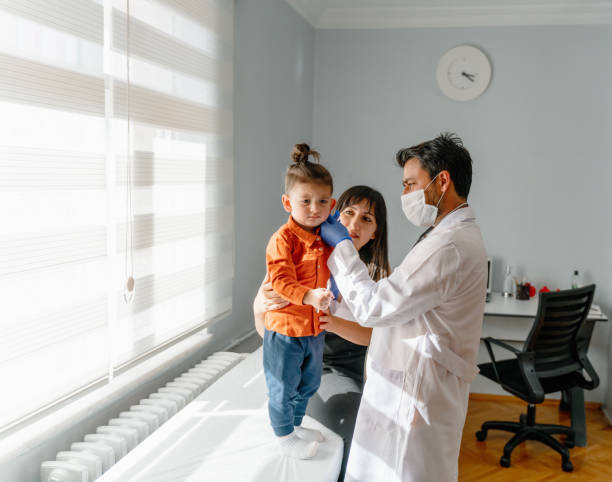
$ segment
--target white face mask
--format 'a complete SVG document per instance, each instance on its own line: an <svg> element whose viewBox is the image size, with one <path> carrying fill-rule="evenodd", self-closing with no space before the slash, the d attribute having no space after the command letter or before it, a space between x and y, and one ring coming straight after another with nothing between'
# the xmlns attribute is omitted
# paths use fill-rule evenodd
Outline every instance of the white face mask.
<svg viewBox="0 0 612 482"><path fill-rule="evenodd" d="M420 189L413 192L408 193L401 196L402 209L407 219L416 226L428 227L434 224L438 214L438 206L445 193L445 191L441 197L436 206L425 203L425 191L434 181L439 174L438 173L424 189Z"/></svg>

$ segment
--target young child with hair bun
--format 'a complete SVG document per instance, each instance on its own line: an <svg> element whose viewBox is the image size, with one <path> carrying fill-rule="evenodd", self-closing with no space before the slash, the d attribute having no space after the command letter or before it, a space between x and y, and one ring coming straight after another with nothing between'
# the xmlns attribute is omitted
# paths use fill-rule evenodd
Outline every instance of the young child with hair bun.
<svg viewBox="0 0 612 482"><path fill-rule="evenodd" d="M311 150L307 144L295 144L291 154L293 162L287 169L282 205L290 215L288 221L273 234L267 246L266 257L268 277L274 290L291 304L283 308L266 312L263 348L263 363L269 399L268 407L271 424L283 452L292 458L307 459L313 457L323 437L319 431L305 428L301 426L309 399L316 393L321 380L324 333L319 326L319 311L327 310L334 294L326 288L330 276L327 261L332 249L323 242L319 235L319 226L325 221L336 203L332 197L333 181L327 169L318 163L319 153ZM311 156L316 162L308 160Z"/></svg>

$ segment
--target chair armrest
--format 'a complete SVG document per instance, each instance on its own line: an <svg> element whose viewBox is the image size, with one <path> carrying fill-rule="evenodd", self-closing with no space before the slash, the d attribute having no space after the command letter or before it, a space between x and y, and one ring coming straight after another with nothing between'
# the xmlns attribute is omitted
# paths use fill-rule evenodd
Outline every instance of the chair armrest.
<svg viewBox="0 0 612 482"><path fill-rule="evenodd" d="M497 339L489 337L486 338L482 340L488 345L488 343L492 343L508 350L516 354L522 353L521 351L508 344L501 341Z"/></svg>
<svg viewBox="0 0 612 482"><path fill-rule="evenodd" d="M594 369L586 355L586 350L579 350L579 360L582 367L587 373L591 381L587 381L585 377L581 373L580 375L583 381L582 384L584 389L591 390L599 386L600 380L598 375Z"/></svg>
<svg viewBox="0 0 612 482"><path fill-rule="evenodd" d="M498 341L490 337L488 337L483 339L483 341L489 354L491 361L495 377L496 377L497 383L502 384L497 368L496 360L490 344L495 342Z"/></svg>
<svg viewBox="0 0 612 482"><path fill-rule="evenodd" d="M535 352L519 352L517 356L521 374L529 390L532 399L530 403L543 403L545 396L545 394L538 377L535 368Z"/></svg>
<svg viewBox="0 0 612 482"><path fill-rule="evenodd" d="M483 341L489 354L492 364L493 369L497 382L501 385L502 383L498 373L496 360L493 352L491 347L491 343L495 344L512 352L517 355L521 352L513 347L501 341L491 337L483 338Z"/></svg>
<svg viewBox="0 0 612 482"><path fill-rule="evenodd" d="M488 337L483 339L492 362L493 369L498 383L502 385L497 369L495 357L491 348L491 344L499 346L511 352L516 355L518 361L522 376L529 390L533 403L541 403L544 399L544 392L536 373L535 368L535 354L532 352L525 352L517 349L508 344L494 338Z"/></svg>
<svg viewBox="0 0 612 482"><path fill-rule="evenodd" d="M522 376L529 391L533 403L542 403L544 400L544 391L535 370L535 353L527 351L518 350L512 346L505 343L494 338L489 337L483 339L493 363L493 370L498 381L501 384L495 363L495 358L491 347L491 343L514 353L518 361Z"/></svg>

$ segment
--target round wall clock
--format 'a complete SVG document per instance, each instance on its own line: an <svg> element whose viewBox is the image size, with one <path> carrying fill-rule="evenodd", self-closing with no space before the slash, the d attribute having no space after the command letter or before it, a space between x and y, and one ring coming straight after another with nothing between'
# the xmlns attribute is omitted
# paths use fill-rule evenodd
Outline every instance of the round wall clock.
<svg viewBox="0 0 612 482"><path fill-rule="evenodd" d="M462 45L451 49L444 54L440 60L437 69L437 82L442 92L451 99L459 101L468 101L477 98L487 89L491 78L491 65L486 55L478 48L466 45Z"/></svg>

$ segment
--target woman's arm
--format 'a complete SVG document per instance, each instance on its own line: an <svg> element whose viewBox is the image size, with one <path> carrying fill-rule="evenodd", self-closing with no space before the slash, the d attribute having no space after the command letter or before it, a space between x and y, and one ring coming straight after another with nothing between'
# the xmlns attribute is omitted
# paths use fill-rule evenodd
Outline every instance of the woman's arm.
<svg viewBox="0 0 612 482"><path fill-rule="evenodd" d="M259 288L256 296L253 302L253 313L256 331L263 339L264 333L264 315L265 311L262 310L262 302L261 300L262 296L261 291L262 293L263 282Z"/></svg>
<svg viewBox="0 0 612 482"><path fill-rule="evenodd" d="M276 310L287 306L289 303L276 294L273 290L270 282L267 281L268 277L266 275L266 279L263 280L259 288L253 303L253 312L256 331L263 339L264 331L264 315L266 311Z"/></svg>
<svg viewBox="0 0 612 482"><path fill-rule="evenodd" d="M362 326L355 322L343 319L329 314L319 316L319 323L321 328L336 334L353 343L364 346L368 346L370 342L372 332L372 328Z"/></svg>

